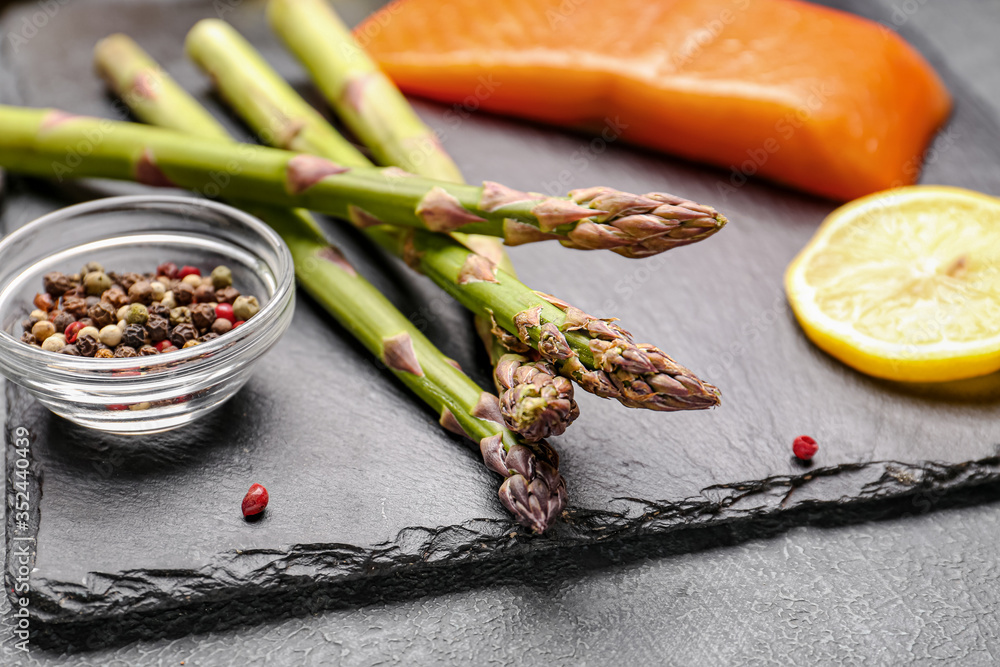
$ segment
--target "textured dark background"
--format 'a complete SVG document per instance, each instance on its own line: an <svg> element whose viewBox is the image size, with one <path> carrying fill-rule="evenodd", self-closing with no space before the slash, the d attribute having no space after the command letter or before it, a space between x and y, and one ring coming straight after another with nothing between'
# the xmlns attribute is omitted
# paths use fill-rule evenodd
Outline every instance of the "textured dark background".
<svg viewBox="0 0 1000 667"><path fill-rule="evenodd" d="M841 528L799 528L765 539L794 522L783 520L729 527L669 540L640 540L536 558L525 553L525 567L474 565L458 568L446 587L433 575L401 577L398 584L323 591L292 601L292 618L170 641L148 642L71 657L68 664L155 664L373 663L486 660L601 664L615 656L628 664L675 663L843 661L891 664L915 659L990 664L997 641L993 490L982 488L978 494L944 499L945 504L980 501L986 504ZM637 458L628 471L621 453L587 455L586 447L601 447L616 407L592 401L593 420L562 446L578 506L593 507L609 486L620 485L624 495L649 499L684 497L690 482L698 492L707 480L724 483L761 477L745 465L751 453L765 459L757 470L798 475L773 435L801 424L757 424L746 418L727 444L738 451L725 459L709 455L698 465L705 442L665 447L667 454L684 453L684 479L670 480L658 494L656 462ZM840 385L887 398L869 406L873 418L887 420L884 448L912 443L916 459L940 458L932 448L953 437L957 454L992 453L997 431L984 418L994 414L989 388L975 392L984 402L916 400L935 415L924 420L893 419L893 407L912 401L891 387L874 387L817 355L821 375L803 379L803 386L835 376ZM990 37L1000 24L1000 13L994 4L909 2L884 15L905 30L920 30L954 70L981 93L997 95L996 48ZM471 178L500 174L505 179L544 180L583 139L490 119L475 119L448 145ZM611 177L642 183L644 171L655 169L687 193L712 184L710 172L621 148L610 151L577 178L582 184ZM232 432L199 431L190 450L167 450L181 462L141 457L158 485L199 474L224 450L219 441L254 442L253 425ZM67 91L95 89L79 61L62 74L37 66L46 76L15 92L34 104L58 103L78 111L106 113L106 101L88 93L66 100ZM932 171L935 181L968 184L998 193L996 165L959 132L960 154ZM102 472L67 443L80 434L26 406L26 418L53 433L51 451L68 463L66 480ZM147 3L155 30L141 40L156 54L167 53L190 20L162 3ZM764 219L765 205L819 214L827 205L760 186L741 212L756 224ZM828 424L829 457L846 453L860 461L871 444L843 436L856 415L812 422L786 408L785 413L811 424ZM600 309L608 274L582 275L587 261L565 253L559 260L580 271L578 295L559 292ZM736 371L706 372L718 351L691 345L680 357L725 388L751 385ZM483 497L475 461L427 430L425 446L438 446L468 472L467 503ZM128 11L103 14L74 10L72 25L83 31L109 31L127 26ZM509 132L545 147L526 168L518 157L499 150ZM18 225L52 203L21 196L11 199L4 220ZM942 497L933 491L884 506L888 514L916 515ZM241 406L266 404L269 386L263 383L231 405L228 423L240 423ZM391 419L419 432L428 421L405 400ZM625 323L659 342L670 326L630 316ZM55 60L87 60L63 53L54 18L44 54ZM183 513L151 514L141 520L163 519L165 534L191 526ZM252 615L258 602L217 608L215 621ZM827 525L857 518L840 510L806 516ZM641 433L673 423L654 415L637 419ZM53 566L93 557L96 552L49 557ZM462 137L482 136L494 154L484 156ZM341 426L345 440L365 438L363 424ZM490 504L470 508L475 517L503 517ZM63 530L73 529L72 518L92 529L88 515L64 516ZM963 116L969 133L994 119ZM707 243L701 255L679 260L690 267L711 257ZM761 263L764 275L787 259L776 255ZM75 538L54 529L51 538L72 547ZM390 508L389 516L407 526L404 508ZM349 19L362 16L362 4L345 7ZM533 265L531 252L514 257L521 267ZM700 416L690 418L716 429L721 410L708 423ZM177 558L168 542L161 544L165 559ZM783 309L776 336L789 329ZM353 363L348 346L336 363ZM634 269L634 265L612 263L607 270ZM37 653L38 661L58 660L54 655ZM356 467L362 475L370 465L361 460ZM45 502L60 500L58 487ZM219 503L232 494L220 487ZM319 325L305 336L323 335ZM730 403L746 398L729 392ZM603 462L607 469L581 467ZM424 107L433 123L436 110ZM423 483L419 468L412 483ZM434 298L432 289L417 298Z"/></svg>

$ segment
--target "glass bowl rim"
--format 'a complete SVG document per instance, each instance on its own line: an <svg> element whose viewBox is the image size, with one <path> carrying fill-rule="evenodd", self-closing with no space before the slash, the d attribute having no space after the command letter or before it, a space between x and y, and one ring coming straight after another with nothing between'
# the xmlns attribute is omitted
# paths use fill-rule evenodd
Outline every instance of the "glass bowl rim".
<svg viewBox="0 0 1000 667"><path fill-rule="evenodd" d="M266 241L276 253L275 292L259 313L236 330L211 341L163 355L101 359L61 354L26 345L6 331L0 330L0 359L13 355L39 367L39 371L46 374L69 374L76 382L85 381L87 374L105 381L117 371L132 372L151 366L170 364L169 372L173 374L198 370L214 360L228 355L213 354L233 348L262 332L276 320L287 306L295 288L294 264L289 249L279 235L260 219L233 206L202 198L172 195L128 195L107 197L65 207L43 215L0 239L0 255L10 246L29 236L42 232L49 225L76 216L107 210L118 210L126 207L162 209L179 205L210 209L223 216L237 219ZM119 376L123 382L139 379L131 375Z"/></svg>

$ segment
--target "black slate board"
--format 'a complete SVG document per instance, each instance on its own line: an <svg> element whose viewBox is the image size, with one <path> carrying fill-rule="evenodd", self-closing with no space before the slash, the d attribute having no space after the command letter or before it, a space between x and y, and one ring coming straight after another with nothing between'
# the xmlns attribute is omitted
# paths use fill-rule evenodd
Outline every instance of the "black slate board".
<svg viewBox="0 0 1000 667"><path fill-rule="evenodd" d="M526 281L598 313L616 312L639 337L657 342L724 390L725 406L711 413L659 415L634 412L585 396L582 417L565 438L557 439L573 500L565 522L543 538L528 538L512 527L495 497L496 480L397 385L377 372L366 355L304 299L294 328L246 389L212 419L173 435L136 441L93 436L51 416L17 389L8 387L7 431L27 424L43 488L32 600L40 641L80 642L81 630L103 629L87 646L110 642L122 635L176 632L253 618L257 610L365 602L363 591L405 595L523 574L517 562L576 560L581 545L604 540L628 551L617 539L643 534L670 545L672 530L724 523L781 527L809 517L843 517L846 505L921 492L920 503L933 503L951 489L997 479L997 377L933 388L895 386L856 375L808 345L787 311L779 286L782 269L833 205L753 182L722 202L716 193L727 174L614 145L571 175L567 188L600 182L633 190L668 189L718 204L735 222L712 242L642 263L539 246L514 250L514 259ZM88 70L92 42L115 30L128 30L184 82L206 93L204 82L179 57L178 38L198 18L215 14L205 3L101 2L63 7L18 53L3 52L5 100L110 116L115 111ZM587 139L477 114L454 127L437 106L420 106L471 179L494 178L524 189L557 178ZM331 233L368 276L392 294L400 308L429 324L428 334L485 383L486 370L464 312L393 263L387 263L355 238L331 227ZM1000 193L996 126L962 90L954 89L960 104L923 179ZM101 183L62 189L16 181L2 220L10 230L44 211L80 198L135 188ZM265 31L255 3L227 14L295 81L303 77ZM251 478L266 483L274 499L265 521L245 525L235 508ZM804 470L788 456L789 439L809 431L825 445L817 466ZM655 310L623 303L631 283L654 295ZM4 15L4 35L33 8L29 4ZM543 270L542 257L558 257L557 269ZM449 461L448 479L431 461ZM677 538L678 547L706 542Z"/></svg>

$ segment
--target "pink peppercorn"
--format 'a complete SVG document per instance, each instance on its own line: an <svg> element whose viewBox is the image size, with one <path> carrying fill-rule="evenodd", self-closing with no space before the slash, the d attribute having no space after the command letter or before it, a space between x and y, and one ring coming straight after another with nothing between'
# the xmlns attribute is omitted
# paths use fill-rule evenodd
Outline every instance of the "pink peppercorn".
<svg viewBox="0 0 1000 667"><path fill-rule="evenodd" d="M801 460L806 461L811 460L818 450L818 445L813 437L802 435L795 438L793 445L793 452L795 456Z"/></svg>
<svg viewBox="0 0 1000 667"><path fill-rule="evenodd" d="M215 310L216 316L217 318L226 319L232 322L236 321L235 320L232 303L219 303Z"/></svg>
<svg viewBox="0 0 1000 667"><path fill-rule="evenodd" d="M165 276L172 279L177 276L178 268L176 264L172 262L167 262L159 266L156 271L156 276Z"/></svg>
<svg viewBox="0 0 1000 667"><path fill-rule="evenodd" d="M263 512L267 505L269 500L268 492L262 485L254 483L250 488L244 498L241 507L244 517L252 516Z"/></svg>
<svg viewBox="0 0 1000 667"><path fill-rule="evenodd" d="M245 323L245 321L241 320L233 323L233 329L237 328Z"/></svg>
<svg viewBox="0 0 1000 667"><path fill-rule="evenodd" d="M176 277L178 280L182 280L189 275L201 276L200 269L192 266L183 266L177 273Z"/></svg>
<svg viewBox="0 0 1000 667"><path fill-rule="evenodd" d="M85 327L84 323L78 321L76 322L72 322L66 326L64 333L67 343L74 344L77 339L79 331Z"/></svg>

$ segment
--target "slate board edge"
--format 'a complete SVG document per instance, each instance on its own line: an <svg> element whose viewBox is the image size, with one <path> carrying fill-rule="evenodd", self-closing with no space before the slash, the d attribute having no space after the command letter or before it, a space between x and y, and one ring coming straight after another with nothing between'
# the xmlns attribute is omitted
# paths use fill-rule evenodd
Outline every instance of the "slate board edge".
<svg viewBox="0 0 1000 667"><path fill-rule="evenodd" d="M134 570L118 573L89 572L86 583L31 579L31 611L34 622L56 626L113 618L126 625L130 614L177 608L178 590L187 589L185 608L212 601L293 588L308 588L364 576L480 562L505 563L526 555L655 535L667 538L673 531L766 520L786 529L800 521L793 511L834 505L860 507L882 500L920 494L918 509L925 509L959 490L1000 480L1000 455L963 463L877 461L803 469L803 473L706 487L699 495L680 502L619 498L612 501L620 511L569 506L562 520L546 536L532 537L513 522L480 519L450 526L405 528L393 541L370 546L343 544L298 544L279 549L224 553L199 570ZM17 473L13 432L19 413L34 401L23 389L7 384L7 490L13 489ZM25 542L14 537L34 537L41 519L35 511L26 530L16 531L15 513L7 510L6 583L8 596L15 584L13 551ZM44 492L44 475L31 463L33 491Z"/></svg>

